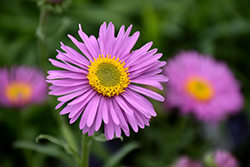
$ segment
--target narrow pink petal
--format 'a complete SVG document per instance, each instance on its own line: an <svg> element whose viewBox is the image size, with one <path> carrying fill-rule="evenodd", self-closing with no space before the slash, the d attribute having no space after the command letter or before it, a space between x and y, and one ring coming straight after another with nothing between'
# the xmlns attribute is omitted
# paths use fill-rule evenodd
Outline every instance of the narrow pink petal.
<svg viewBox="0 0 250 167"><path fill-rule="evenodd" d="M128 94L135 99L136 99L136 100L139 105L144 107L146 111L148 111L152 116L156 116L156 111L155 113L154 108L150 101L146 98L138 93L133 91L129 89L127 89L126 92Z"/></svg>
<svg viewBox="0 0 250 167"><path fill-rule="evenodd" d="M102 117L103 107L102 103L103 105L103 98L106 98L103 96L101 96L100 102L96 116L95 125L95 131L98 131L100 127L102 122Z"/></svg>
<svg viewBox="0 0 250 167"><path fill-rule="evenodd" d="M78 103L82 102L91 95L93 96L95 94L92 92L97 92L90 87L88 87L87 89L86 87L86 92L82 95L78 97L69 103L68 105L74 105Z"/></svg>
<svg viewBox="0 0 250 167"><path fill-rule="evenodd" d="M139 69L145 69L143 68L147 67L152 64L158 61L158 58L156 56L152 56L145 61L140 63L141 64L136 63L136 65L132 66L130 66L129 70L130 72L135 71ZM136 61L135 59L134 61Z"/></svg>
<svg viewBox="0 0 250 167"><path fill-rule="evenodd" d="M82 56L82 59L85 59L86 62L82 61L84 60L79 60L73 56L75 55L73 54L69 51L66 48L68 47L62 44L64 43L60 43L63 45L60 47L66 51L66 53L62 52L58 50L57 49L58 55L55 57L58 59L64 61L62 62L67 62L79 67L83 69L87 69L89 67L87 67L89 63L89 62L86 58ZM79 53L75 51L76 52L75 54ZM72 51L73 53L73 50Z"/></svg>
<svg viewBox="0 0 250 167"><path fill-rule="evenodd" d="M117 125L121 124L120 123L115 110L114 109L113 103L110 97L109 102L109 104L110 114L112 118L114 123Z"/></svg>
<svg viewBox="0 0 250 167"><path fill-rule="evenodd" d="M95 131L94 126L90 126L92 127L89 127L88 131L88 135L91 136L93 135Z"/></svg>
<svg viewBox="0 0 250 167"><path fill-rule="evenodd" d="M61 42L61 46L62 44L61 48L70 55L69 59L71 57L72 60L75 60L84 66L87 67L90 63L84 56L75 50L70 47L69 47L65 45Z"/></svg>
<svg viewBox="0 0 250 167"><path fill-rule="evenodd" d="M133 48L139 37L140 33L138 31L134 33L131 37L127 38L126 43L125 42L123 47L125 48L122 50L122 55L121 53L120 58L125 60L126 59L125 57L129 52L130 54L131 49Z"/></svg>
<svg viewBox="0 0 250 167"><path fill-rule="evenodd" d="M84 89L82 90L80 90L76 92L62 96L57 99L59 101L68 101L86 92L88 90Z"/></svg>
<svg viewBox="0 0 250 167"><path fill-rule="evenodd" d="M99 45L97 39L96 40L95 36L91 35L89 39L93 46L93 49L96 50L96 55L92 55L96 58L98 58L100 53Z"/></svg>
<svg viewBox="0 0 250 167"><path fill-rule="evenodd" d="M58 61L51 59L48 60L54 65L54 66L65 69L70 71L82 73L85 73L85 70L81 69L78 68L69 64L64 62L65 63L62 63Z"/></svg>
<svg viewBox="0 0 250 167"><path fill-rule="evenodd" d="M146 44L139 49L133 52L133 54L131 54L131 55L126 61L126 65L129 66L136 60L138 59L150 49L153 43L154 42L150 42Z"/></svg>
<svg viewBox="0 0 250 167"><path fill-rule="evenodd" d="M90 102L90 104L92 100L93 102L94 100L93 105L87 119L87 126L90 127L93 123L96 116L97 110L99 105L100 97L101 96L95 96ZM88 105L86 108L87 111L88 107Z"/></svg>
<svg viewBox="0 0 250 167"><path fill-rule="evenodd" d="M55 109L59 109L62 105L66 103L67 102L60 102L55 108Z"/></svg>
<svg viewBox="0 0 250 167"><path fill-rule="evenodd" d="M129 127L127 123L126 118L124 116L123 112L119 106L117 102L113 97L112 99L113 103L115 111L116 111L117 115L118 119L119 117L120 126L123 130L126 135L129 136Z"/></svg>
<svg viewBox="0 0 250 167"><path fill-rule="evenodd" d="M85 44L76 40L73 36L69 35L68 36L71 40L80 50L86 57L87 59L92 61L91 57L92 59L92 57Z"/></svg>
<svg viewBox="0 0 250 167"><path fill-rule="evenodd" d="M135 78L136 79L132 79L131 82L132 83L140 84L152 86L161 90L163 90L163 86L158 82L154 80L145 79L141 79Z"/></svg>
<svg viewBox="0 0 250 167"><path fill-rule="evenodd" d="M135 71L130 72L130 75L129 75L131 79L139 76L142 75L149 73L152 71L154 71L159 68L166 65L166 62L162 61L158 61L158 62L153 63L148 66L146 66L143 68L139 69Z"/></svg>
<svg viewBox="0 0 250 167"><path fill-rule="evenodd" d="M56 86L65 86L67 87L76 86L88 83L89 81L86 79L81 80L69 79L60 79L58 80L46 80L47 83L51 83Z"/></svg>
<svg viewBox="0 0 250 167"><path fill-rule="evenodd" d="M121 130L120 126L116 125L114 125L114 127L115 135L118 137L122 136L121 135Z"/></svg>
<svg viewBox="0 0 250 167"><path fill-rule="evenodd" d="M83 112L79 112L71 118L69 123L71 124L75 122L79 117L82 113Z"/></svg>
<svg viewBox="0 0 250 167"><path fill-rule="evenodd" d="M89 85L84 84L86 85L81 85L69 87L58 87L53 89L55 90L50 91L49 94L52 95L58 95L56 96L61 95L65 95L69 93L74 93L72 92L78 91L82 89L86 89Z"/></svg>
<svg viewBox="0 0 250 167"><path fill-rule="evenodd" d="M89 113L90 115L92 111L95 112L94 110L96 110L99 104L100 103L96 104L96 101L100 98L98 94L95 94L91 99L90 97L87 101L86 99L87 102L85 102L85 101L83 102L87 104L86 108L85 108L80 121L79 128L82 129L86 126L87 126L87 120L88 122Z"/></svg>
<svg viewBox="0 0 250 167"><path fill-rule="evenodd" d="M115 96L114 95L115 99L119 105L125 112L129 114L133 114L133 111L128 105L122 96Z"/></svg>
<svg viewBox="0 0 250 167"><path fill-rule="evenodd" d="M131 63L130 67L135 66L149 60L152 56L153 58L154 53L155 55L158 50L159 49L157 49L153 49L149 51L144 54L138 59L137 59Z"/></svg>
<svg viewBox="0 0 250 167"><path fill-rule="evenodd" d="M139 128L138 130L137 122L133 114L129 114L125 113L129 123L134 131L137 132L138 132Z"/></svg>
<svg viewBox="0 0 250 167"><path fill-rule="evenodd" d="M108 53L108 55L112 54L113 46L115 38L114 35L115 30L114 26L111 21L106 29L106 23L104 22L102 26L100 28L99 35L99 39L98 39L100 46L100 53L106 56ZM113 56L115 55L110 55Z"/></svg>
<svg viewBox="0 0 250 167"><path fill-rule="evenodd" d="M125 27L126 26L122 25L119 31L113 47L113 53L110 53L113 55L117 57L118 57L120 56L116 53L119 51L118 49L120 46L123 39L123 38L125 31Z"/></svg>
<svg viewBox="0 0 250 167"><path fill-rule="evenodd" d="M82 128L82 133L84 134L88 132L89 128L86 124L84 127L80 128L81 130Z"/></svg>
<svg viewBox="0 0 250 167"><path fill-rule="evenodd" d="M103 109L102 114L104 115L102 115L104 123L107 124L109 124L107 123L111 120L109 120L108 109L108 98L107 100L105 96L104 98L101 99L103 100L101 105L102 107L102 111Z"/></svg>
<svg viewBox="0 0 250 167"><path fill-rule="evenodd" d="M68 106L68 104L65 108L64 107L62 111L61 109L60 115L66 114L71 112L73 107L75 106Z"/></svg>
<svg viewBox="0 0 250 167"><path fill-rule="evenodd" d="M104 125L104 132L107 139L109 140L113 139L114 135L114 127L115 125L111 119L109 122L109 123Z"/></svg>
<svg viewBox="0 0 250 167"><path fill-rule="evenodd" d="M161 95L151 90L145 88L130 84L129 87L131 89L142 94L158 101L164 102L162 101L164 101L164 97Z"/></svg>
<svg viewBox="0 0 250 167"><path fill-rule="evenodd" d="M67 79L65 78L74 79L86 79L86 74L81 73L71 72L64 70L50 70L52 71L48 71L49 76L48 74L47 79L60 79L64 78Z"/></svg>
<svg viewBox="0 0 250 167"><path fill-rule="evenodd" d="M105 57L107 53L106 54L105 45L105 40L104 42L106 35L106 30L107 32L106 28L107 24L106 26L106 22L105 22L100 26L99 35L98 41L100 49L100 53L104 55Z"/></svg>
<svg viewBox="0 0 250 167"><path fill-rule="evenodd" d="M136 78L136 79L140 79L141 80L146 79L155 80L159 82L165 82L169 81L169 78L165 77L165 76L160 74L158 75L149 75L148 74L141 76Z"/></svg>
<svg viewBox="0 0 250 167"><path fill-rule="evenodd" d="M128 93L128 89L126 92L121 95L126 99L129 104L130 104L139 111L147 117L150 118L151 116L151 115L148 111L148 109L149 109L153 110L150 108L147 108L144 106L139 105L142 104L138 102L137 99L130 95L130 93Z"/></svg>
<svg viewBox="0 0 250 167"><path fill-rule="evenodd" d="M140 114L142 113L137 112L136 111L134 115L137 123L140 128L144 129L145 125L142 119L142 118L145 116Z"/></svg>
<svg viewBox="0 0 250 167"><path fill-rule="evenodd" d="M119 48L117 51L116 56L118 57L122 57L122 55L126 55L127 54L123 52L123 49L119 49L121 48L127 45L124 45L128 42L126 41L131 31L132 27L132 25L130 25L127 29L122 39L121 44Z"/></svg>
<svg viewBox="0 0 250 167"><path fill-rule="evenodd" d="M86 45L87 48L92 57L91 56L90 61L93 61L93 57L96 57L94 56L99 55L99 52L95 50L95 46L93 46L93 44L90 40L88 36L82 31L81 25L79 25L79 29L78 33L79 35L82 39Z"/></svg>

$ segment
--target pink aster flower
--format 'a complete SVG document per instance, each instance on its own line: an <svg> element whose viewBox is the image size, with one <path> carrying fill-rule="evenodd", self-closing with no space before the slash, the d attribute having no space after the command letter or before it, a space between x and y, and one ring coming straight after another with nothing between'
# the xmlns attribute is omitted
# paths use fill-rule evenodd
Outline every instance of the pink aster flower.
<svg viewBox="0 0 250 167"><path fill-rule="evenodd" d="M0 97L0 105L2 106L18 108L23 107L30 104L43 102L46 98L47 94L47 85L45 81L45 77L43 73L37 69L36 68L21 66L14 66L9 70L5 68L0 68L0 80L1 84L0 91L1 96Z"/></svg>
<svg viewBox="0 0 250 167"><path fill-rule="evenodd" d="M237 160L228 152L223 150L219 150L215 152L214 157L215 164L219 167L239 167L239 164Z"/></svg>
<svg viewBox="0 0 250 167"><path fill-rule="evenodd" d="M105 22L100 26L99 36L97 39L93 36L88 37L82 30L80 25L78 33L83 41L82 43L70 35L67 35L82 53L80 53L73 49L61 43L61 48L64 52L58 51L56 58L62 61L62 62L53 59L49 59L53 65L63 69L64 70L52 70L48 72L47 82L52 83L50 95L62 96L57 99L61 102L55 107L57 109L66 103L67 105L59 114L69 114L70 123L75 122L80 116L80 122L79 127L83 133L88 132L88 135L92 135L96 131L98 131L103 121L104 124L104 132L107 139L109 140L113 138L114 134L119 137L122 129L128 137L130 133L129 124L136 133L138 130L138 126L143 129L146 124L148 127L150 118L157 115L152 105L144 96L160 101L164 101L164 97L157 93L140 85L149 85L161 89L163 88L160 82L165 82L169 79L160 74L162 70L158 69L167 63L158 60L162 55L155 49L149 50L152 45L151 41L139 49L131 52L131 50L135 44L139 36L139 32L135 32L132 36L129 36L132 26L129 27L126 31L124 26L121 27L116 38L115 35L115 26L110 22L107 26Z"/></svg>
<svg viewBox="0 0 250 167"><path fill-rule="evenodd" d="M180 157L172 167L203 167L202 163L201 163L197 161L195 161L186 156L181 156L183 157Z"/></svg>
<svg viewBox="0 0 250 167"><path fill-rule="evenodd" d="M169 61L168 66L165 67L164 72L169 78L170 80L167 84L168 90L167 88L166 105L169 107L176 107L180 109L183 114L192 113L199 119L208 122L215 123L224 118L229 114L239 112L243 105L243 97L240 91L240 87L232 72L229 69L225 63L219 62L213 59L209 56L204 56L194 51L189 51L185 52L179 53L176 57Z"/></svg>

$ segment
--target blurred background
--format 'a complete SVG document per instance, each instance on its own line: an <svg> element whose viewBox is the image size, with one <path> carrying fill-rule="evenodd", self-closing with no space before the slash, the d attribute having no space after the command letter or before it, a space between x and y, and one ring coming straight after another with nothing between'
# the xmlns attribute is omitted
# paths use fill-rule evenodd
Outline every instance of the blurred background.
<svg viewBox="0 0 250 167"><path fill-rule="evenodd" d="M221 121L218 127L211 127L198 121L191 116L180 116L178 112L167 112L162 103L153 101L158 116L151 119L150 126L140 130L136 133L132 131L130 137L124 136L124 140L117 139L102 143L93 141L90 166L112 166L165 167L170 166L180 155L187 155L199 161L207 151L219 148L229 150L243 166L250 166L249 154L250 148L249 128L250 86L249 44L250 38L250 1L244 0L208 0L204 1L196 0L95 0L74 0L65 2L64 5L32 0L0 0L0 67L9 67L16 65L39 66L39 53L38 42L39 33L37 29L42 8L40 4L48 4L44 28L45 36L43 52L45 56L42 67L44 71L55 69L46 59L53 58L57 55L56 49L60 49L60 41L69 46L76 48L67 36L68 33L79 39L77 32L79 22L82 26L83 30L86 34L98 36L99 27L104 21L113 23L118 31L121 25L133 25L132 32L140 31L140 38L133 49L137 49L149 41L154 41L153 48L158 48L158 52L163 53L161 60L167 60L175 55L180 50L196 50L201 53L212 55L215 59L227 63L241 84L241 91L245 99L245 106L239 114L228 117L228 119ZM1 132L0 143L0 167L64 167L73 166L72 157L64 152L62 148L46 141L35 143L35 138L40 134L49 134L64 140L65 127L61 127L60 122L68 122L67 115L59 116L60 110L53 109L57 104L56 97L49 96L47 102L37 105L32 105L19 111L4 107L0 107L0 128ZM72 125L64 124L67 130L74 134L78 146L82 132L78 128L79 120ZM118 160L120 162L112 162Z"/></svg>

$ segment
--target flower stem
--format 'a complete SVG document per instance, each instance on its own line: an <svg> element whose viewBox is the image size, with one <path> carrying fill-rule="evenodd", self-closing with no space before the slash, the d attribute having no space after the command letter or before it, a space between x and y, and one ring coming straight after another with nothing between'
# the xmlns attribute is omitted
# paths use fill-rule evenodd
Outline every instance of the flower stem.
<svg viewBox="0 0 250 167"><path fill-rule="evenodd" d="M88 136L87 132L86 134L83 134L82 137L82 145L81 160L79 166L82 167L88 167L89 163L89 151L92 139L92 137Z"/></svg>
<svg viewBox="0 0 250 167"><path fill-rule="evenodd" d="M38 59L39 63L42 69L44 70L46 69L45 66L45 60L44 62L46 55L46 51L45 38L46 40L45 28L46 26L45 25L48 13L49 13L47 9L45 8L41 8L40 18L39 20L39 24L37 28L36 35L38 39L38 56L39 54Z"/></svg>

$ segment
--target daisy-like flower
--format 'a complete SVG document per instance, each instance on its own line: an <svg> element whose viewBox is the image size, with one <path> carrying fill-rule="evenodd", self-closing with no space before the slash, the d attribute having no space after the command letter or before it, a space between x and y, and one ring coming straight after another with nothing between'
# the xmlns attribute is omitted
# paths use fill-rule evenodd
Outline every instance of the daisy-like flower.
<svg viewBox="0 0 250 167"><path fill-rule="evenodd" d="M9 70L6 68L0 68L0 79L1 83L0 92L1 96L0 97L0 105L3 106L9 107L20 108L30 104L43 102L46 98L47 94L47 85L45 81L45 77L43 73L37 69L32 67L20 66L14 66Z"/></svg>
<svg viewBox="0 0 250 167"><path fill-rule="evenodd" d="M170 166L173 167L203 167L202 163L201 163L197 161L195 161L186 156L183 156L179 158L174 165Z"/></svg>
<svg viewBox="0 0 250 167"><path fill-rule="evenodd" d="M80 25L78 32L83 42L80 42L70 35L67 35L82 53L80 53L73 49L61 43L61 49L66 52L58 51L56 58L63 62L49 59L53 65L63 69L64 70L52 70L48 72L47 82L54 84L50 88L52 91L48 94L60 96L57 100L61 102L55 107L57 109L67 102L67 106L59 114L69 114L70 123L75 122L80 116L80 122L79 127L83 133L87 133L91 135L100 128L103 120L104 124L104 132L107 139L109 140L113 138L114 134L119 138L122 129L128 137L130 133L129 124L136 133L138 130L138 126L143 129L146 124L148 127L150 118L157 115L152 105L143 95L159 101L164 101L164 97L153 91L139 85L149 85L160 89L164 89L160 83L169 80L164 76L160 74L162 70L158 69L167 63L158 60L162 55L155 49L149 50L152 45L151 41L139 49L131 52L131 50L135 44L139 36L139 32L135 32L132 36L129 36L132 26L125 31L124 25L120 29L117 37L114 36L115 30L114 25L109 22L108 27L104 21L100 28L98 40L93 36L88 37L82 30Z"/></svg>
<svg viewBox="0 0 250 167"><path fill-rule="evenodd" d="M213 156L216 166L221 167L239 167L239 164L235 157L234 157L228 152L224 150L217 150L214 155L214 158Z"/></svg>
<svg viewBox="0 0 250 167"><path fill-rule="evenodd" d="M232 72L229 69L225 63L219 62L213 59L209 56L204 56L194 51L183 51L176 56L176 57L169 61L168 66L165 66L164 73L168 76L170 80L167 84L166 105L171 108L172 107L176 107L180 109L183 114L193 113L197 118L206 122L215 123L225 118L229 114L239 112L243 105L243 97L240 91L240 87Z"/></svg>

